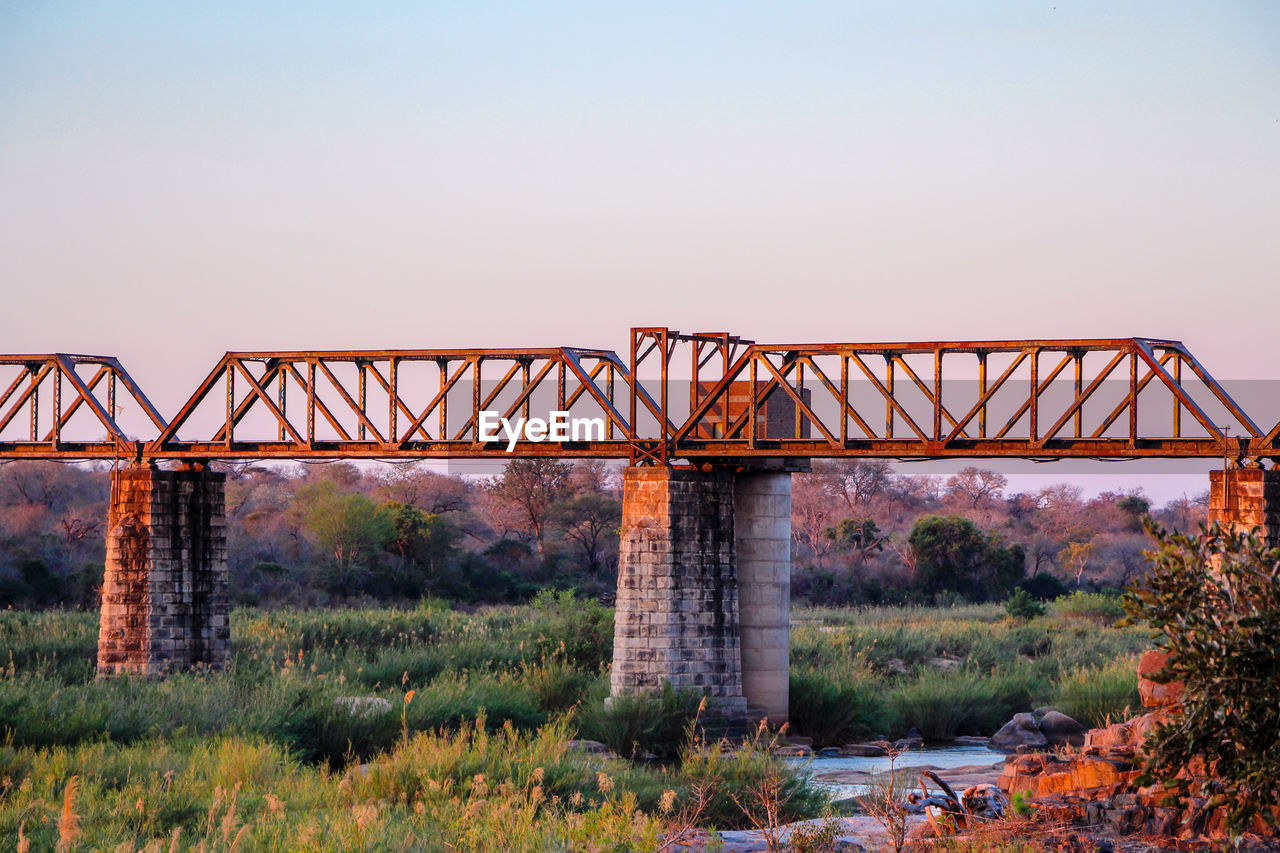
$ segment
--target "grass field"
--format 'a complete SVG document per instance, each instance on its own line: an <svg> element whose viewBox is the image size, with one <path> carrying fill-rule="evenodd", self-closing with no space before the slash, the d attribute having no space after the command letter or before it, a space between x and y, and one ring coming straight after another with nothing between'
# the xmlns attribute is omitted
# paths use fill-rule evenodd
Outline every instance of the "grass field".
<svg viewBox="0 0 1280 853"><path fill-rule="evenodd" d="M729 828L750 825L762 791L785 791L784 819L815 815L824 807L821 795L761 752L722 754L685 751L684 733L698 698L676 694L603 708L612 643L612 612L598 604L545 595L531 605L458 612L432 601L410 610L238 611L233 615L233 661L227 672L182 674L163 681L93 678L96 613L0 611L0 843L8 850L28 839L32 849L151 849L189 849L444 849L445 839L464 849L644 849L702 796L701 825ZM991 733L1014 712L1050 703L1090 724L1137 704L1134 655L1148 645L1144 631L1109 627L1109 602L1076 599L1028 622L1011 622L997 605L947 609L801 610L793 615L792 727L821 745L918 728L929 738ZM603 740L622 756L657 755L649 762L588 756L569 748L574 736ZM373 696L354 712L341 699Z"/></svg>

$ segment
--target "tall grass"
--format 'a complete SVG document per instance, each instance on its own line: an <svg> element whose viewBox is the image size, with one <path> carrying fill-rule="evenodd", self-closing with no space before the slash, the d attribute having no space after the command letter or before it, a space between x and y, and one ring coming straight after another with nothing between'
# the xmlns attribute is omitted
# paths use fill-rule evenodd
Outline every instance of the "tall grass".
<svg viewBox="0 0 1280 853"><path fill-rule="evenodd" d="M1066 674L1055 686L1051 703L1065 714L1092 728L1104 725L1107 720L1121 720L1130 711L1141 707L1137 684L1137 656L1120 658L1099 666L1079 667Z"/></svg>

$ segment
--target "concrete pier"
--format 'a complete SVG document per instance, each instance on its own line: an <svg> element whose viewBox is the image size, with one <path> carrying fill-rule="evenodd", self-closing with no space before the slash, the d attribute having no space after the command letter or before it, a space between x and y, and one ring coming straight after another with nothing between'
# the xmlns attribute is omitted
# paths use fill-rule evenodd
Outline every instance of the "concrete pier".
<svg viewBox="0 0 1280 853"><path fill-rule="evenodd" d="M205 470L164 471L138 466L113 472L98 652L98 675L125 673L153 676L199 667L222 668L229 659L228 583L225 525L225 475Z"/></svg>
<svg viewBox="0 0 1280 853"><path fill-rule="evenodd" d="M776 724L787 720L789 657L790 473L723 472L655 467L628 469L624 475L624 500L611 694L658 692L664 684L703 691L726 714L758 709Z"/></svg>
<svg viewBox="0 0 1280 853"><path fill-rule="evenodd" d="M734 538L739 590L739 617L743 691L748 705L766 713L771 724L779 725L789 719L789 656L791 541L791 474L772 472L754 473L744 472L736 475L734 490Z"/></svg>
<svg viewBox="0 0 1280 853"><path fill-rule="evenodd" d="M1210 471L1210 493L1209 522L1216 521L1246 530L1258 527L1263 538L1272 547L1280 546L1280 470L1255 468L1234 468L1234 469Z"/></svg>

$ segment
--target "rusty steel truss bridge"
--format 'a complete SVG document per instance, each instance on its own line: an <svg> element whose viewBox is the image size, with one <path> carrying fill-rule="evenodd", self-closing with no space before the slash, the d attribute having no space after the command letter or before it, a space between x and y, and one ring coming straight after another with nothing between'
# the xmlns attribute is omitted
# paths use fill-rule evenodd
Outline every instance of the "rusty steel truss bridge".
<svg viewBox="0 0 1280 853"><path fill-rule="evenodd" d="M848 344L760 344L726 333L683 334L664 327L632 328L629 358L599 348L471 349L227 353L172 417L165 417L115 357L70 354L0 355L0 459L112 460L141 463L164 460L515 458L532 456L618 458L636 465L761 463L822 457L1091 459L1214 458L1249 466L1280 461L1280 423L1260 426L1181 342L1148 338ZM530 418L555 411L603 422L601 430L581 441L547 442L486 440L480 428L481 413Z"/></svg>

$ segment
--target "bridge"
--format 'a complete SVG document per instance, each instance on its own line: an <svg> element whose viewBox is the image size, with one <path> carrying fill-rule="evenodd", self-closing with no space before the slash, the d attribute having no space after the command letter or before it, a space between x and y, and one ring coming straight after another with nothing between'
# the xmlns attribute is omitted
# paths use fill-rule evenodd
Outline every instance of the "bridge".
<svg viewBox="0 0 1280 853"><path fill-rule="evenodd" d="M579 348L226 353L171 418L166 418L116 357L59 353L0 357L0 459L111 460L113 470L98 672L163 675L178 669L225 664L229 650L223 475L208 468L214 460L607 458L627 461L612 688L615 694L656 689L664 682L703 689L730 713L759 708L777 722L787 717L790 545L790 474L823 457L1083 459L1200 458L1224 461L1212 478L1210 517L1262 529L1280 542L1280 423L1261 427L1181 342L1146 338L946 342L761 344L727 333L682 333L662 327L633 328L626 358L610 350ZM553 413L593 427L546 439ZM492 427L504 419L530 428L499 436Z"/></svg>

